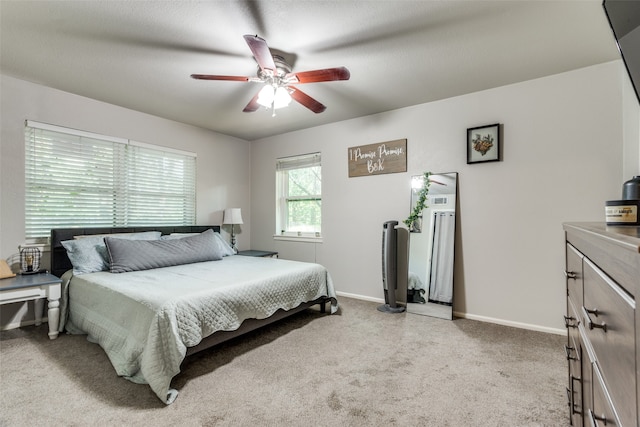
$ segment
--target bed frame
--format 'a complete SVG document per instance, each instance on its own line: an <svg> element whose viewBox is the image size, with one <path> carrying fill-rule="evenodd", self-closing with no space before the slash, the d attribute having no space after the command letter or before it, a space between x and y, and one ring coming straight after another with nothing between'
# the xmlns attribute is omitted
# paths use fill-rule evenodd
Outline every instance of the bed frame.
<svg viewBox="0 0 640 427"><path fill-rule="evenodd" d="M163 235L174 233L197 233L212 229L216 232L220 232L220 225L194 225L190 226L159 226L102 228L68 228L51 230L51 273L59 277L73 267L61 242L67 240L72 240L74 236L81 235L124 233L151 231L161 231ZM193 354L275 322L305 310L319 304L321 313L326 313L326 305L331 299L324 297L302 304L297 307L287 311L280 309L267 319L246 319L236 331L220 331L204 338L197 346L187 348L187 355Z"/></svg>

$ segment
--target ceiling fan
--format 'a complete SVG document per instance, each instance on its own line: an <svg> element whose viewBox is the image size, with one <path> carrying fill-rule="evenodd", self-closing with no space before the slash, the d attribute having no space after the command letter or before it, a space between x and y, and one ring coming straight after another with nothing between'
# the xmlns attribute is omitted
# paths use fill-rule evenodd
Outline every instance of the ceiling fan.
<svg viewBox="0 0 640 427"><path fill-rule="evenodd" d="M261 106L272 109L274 117L276 109L287 106L292 99L296 101L315 113L322 113L327 107L300 90L296 85L310 83L344 80L350 80L350 71L344 67L331 68L301 72L293 72L291 67L282 56L272 54L265 40L255 35L244 35L245 40L249 47L258 65L257 77L196 74L190 76L195 79L210 80L254 82L265 83L264 87L254 96L244 108L242 112L254 112Z"/></svg>

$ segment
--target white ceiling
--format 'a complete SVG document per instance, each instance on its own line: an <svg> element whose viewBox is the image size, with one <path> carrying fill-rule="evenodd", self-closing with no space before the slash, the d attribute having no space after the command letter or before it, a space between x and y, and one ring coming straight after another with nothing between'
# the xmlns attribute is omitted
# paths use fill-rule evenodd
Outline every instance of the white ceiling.
<svg viewBox="0 0 640 427"><path fill-rule="evenodd" d="M249 140L437 100L563 72L620 58L600 0L530 1L443 1L373 0L299 1L291 0L235 1L16 1L0 0L0 73L143 112L213 130ZM346 65L351 72L351 80L308 84L300 88L327 106L325 113L315 114L295 102L272 118L269 110L243 114L242 110L259 88L259 83L191 80L191 73L256 76L256 65L242 35L255 33L266 40L270 47L294 56L294 72Z"/></svg>

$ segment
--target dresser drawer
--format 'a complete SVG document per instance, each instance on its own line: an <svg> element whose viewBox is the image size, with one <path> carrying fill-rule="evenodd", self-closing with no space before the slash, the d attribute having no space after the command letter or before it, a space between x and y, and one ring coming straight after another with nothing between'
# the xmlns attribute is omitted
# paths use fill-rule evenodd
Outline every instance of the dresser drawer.
<svg viewBox="0 0 640 427"><path fill-rule="evenodd" d="M565 346L565 353L568 364L568 379L567 396L569 411L569 416L573 425L577 426L582 425L583 401L583 390L584 386L582 377L580 336L578 322L567 322L567 332L568 330L567 343ZM573 319L578 319L575 308L571 300L568 300L568 318Z"/></svg>
<svg viewBox="0 0 640 427"><path fill-rule="evenodd" d="M588 338L593 348L597 364L600 368L604 384L608 390L614 405L618 410L618 415L623 425L636 425L636 370L635 347L635 302L629 295L588 259L584 258L583 265L584 304L581 310L582 321ZM597 381L594 377L594 394Z"/></svg>
<svg viewBox="0 0 640 427"><path fill-rule="evenodd" d="M597 365L592 365L593 371L593 408L588 411L586 425L614 427L619 427L622 425L618 419L609 395L606 390L603 380Z"/></svg>
<svg viewBox="0 0 640 427"><path fill-rule="evenodd" d="M581 318L572 300L568 298L567 303L567 315L565 318L565 325L567 329L568 335L568 344L571 345L571 341L578 342L580 341L579 331L579 327L581 320ZM568 359L571 354L567 354Z"/></svg>
<svg viewBox="0 0 640 427"><path fill-rule="evenodd" d="M577 308L583 306L583 270L582 261L584 256L570 244L566 244L566 270L565 272L567 291L568 296L577 304Z"/></svg>

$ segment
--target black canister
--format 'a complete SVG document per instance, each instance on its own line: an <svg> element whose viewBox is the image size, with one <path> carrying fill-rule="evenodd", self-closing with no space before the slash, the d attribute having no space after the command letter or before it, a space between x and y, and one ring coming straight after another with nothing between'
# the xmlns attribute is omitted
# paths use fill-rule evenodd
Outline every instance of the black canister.
<svg viewBox="0 0 640 427"><path fill-rule="evenodd" d="M635 176L630 180L625 182L623 186L623 190L622 197L623 200L640 200L640 176Z"/></svg>

